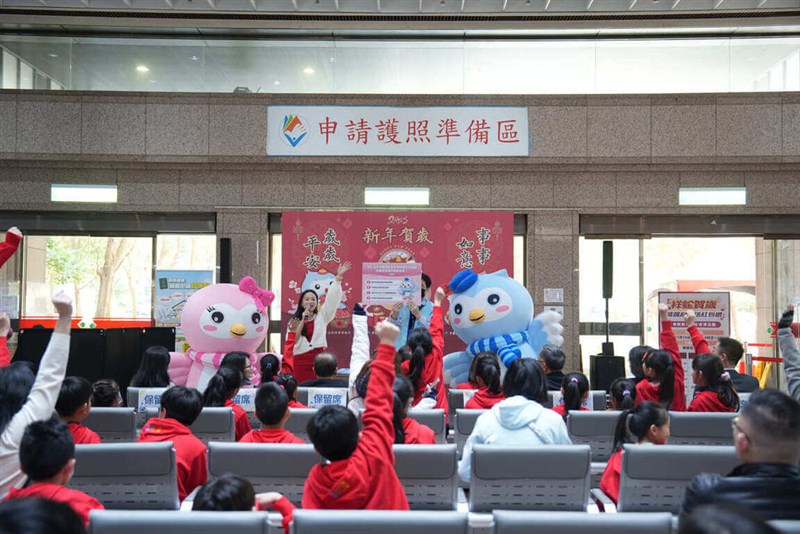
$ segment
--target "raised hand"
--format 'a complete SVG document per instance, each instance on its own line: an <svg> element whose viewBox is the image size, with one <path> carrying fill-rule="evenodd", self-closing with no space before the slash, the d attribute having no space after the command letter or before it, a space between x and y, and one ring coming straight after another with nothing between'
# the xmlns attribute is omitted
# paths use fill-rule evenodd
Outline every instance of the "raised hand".
<svg viewBox="0 0 800 534"><path fill-rule="evenodd" d="M255 499L255 510L258 511L269 510L273 509L275 503L283 497L282 493L274 492L266 492L262 493L256 494Z"/></svg>
<svg viewBox="0 0 800 534"><path fill-rule="evenodd" d="M303 322L300 318L292 317L289 321L288 327L290 332L294 332L299 334L302 329Z"/></svg>
<svg viewBox="0 0 800 534"><path fill-rule="evenodd" d="M778 324L778 328L790 328L793 321L794 309L793 304L789 304L786 308L781 317Z"/></svg>
<svg viewBox="0 0 800 534"><path fill-rule="evenodd" d="M685 314L684 315L684 320L687 328L694 326L696 320L696 316L694 311L692 310L687 310Z"/></svg>
<svg viewBox="0 0 800 534"><path fill-rule="evenodd" d="M344 273L351 269L352 265L350 261L346 261L345 263L340 265L337 271L337 274L336 278L341 282L343 278Z"/></svg>
<svg viewBox="0 0 800 534"><path fill-rule="evenodd" d="M73 313L72 298L63 291L60 291L52 298L52 302L60 318L71 318Z"/></svg>
<svg viewBox="0 0 800 534"><path fill-rule="evenodd" d="M658 305L659 318L661 322L669 320L668 319L668 315L669 307L666 305L668 304L660 303Z"/></svg>
<svg viewBox="0 0 800 534"><path fill-rule="evenodd" d="M440 306L443 301L445 297L445 291L443 287L439 286L436 290L434 297L434 305L436 306Z"/></svg>
<svg viewBox="0 0 800 534"><path fill-rule="evenodd" d="M0 316L0 338L5 338L10 330L10 321L7 313L2 313Z"/></svg>
<svg viewBox="0 0 800 534"><path fill-rule="evenodd" d="M399 328L390 322L383 320L375 326L375 332L379 339L380 343L391 345L394 345L400 333Z"/></svg>

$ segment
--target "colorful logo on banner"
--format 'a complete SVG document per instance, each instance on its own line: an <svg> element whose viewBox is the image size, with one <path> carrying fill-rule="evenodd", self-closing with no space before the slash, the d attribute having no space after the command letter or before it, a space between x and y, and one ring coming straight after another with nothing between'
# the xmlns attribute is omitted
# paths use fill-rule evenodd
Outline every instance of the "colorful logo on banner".
<svg viewBox="0 0 800 534"><path fill-rule="evenodd" d="M308 132L306 125L299 115L288 114L284 116L283 125L283 134L284 138L289 144L293 148L297 146L306 136Z"/></svg>
<svg viewBox="0 0 800 534"><path fill-rule="evenodd" d="M283 217L281 310L283 322L282 337L286 332L286 322L296 310L301 292L312 288L324 301L326 291L334 281L337 268L346 261L352 262L354 268L344 275L342 299L327 332L328 348L338 355L338 367L347 367L351 349L352 331L350 319L354 302L363 303L368 314L370 327L390 315L393 303L409 299L411 292L417 298L420 270L432 278L432 286L427 299L432 299L435 288L448 282L456 272L469 268L479 272L492 272L506 268L511 274L513 267L513 212L430 212L408 213L376 212L284 212ZM398 296L394 300L387 295L387 269L377 269L375 264L398 265L402 278L390 287ZM445 353L463 350L464 345L447 326L445 336ZM379 296L371 288L365 303L366 288L381 287ZM402 266L407 263L419 264L422 268Z"/></svg>

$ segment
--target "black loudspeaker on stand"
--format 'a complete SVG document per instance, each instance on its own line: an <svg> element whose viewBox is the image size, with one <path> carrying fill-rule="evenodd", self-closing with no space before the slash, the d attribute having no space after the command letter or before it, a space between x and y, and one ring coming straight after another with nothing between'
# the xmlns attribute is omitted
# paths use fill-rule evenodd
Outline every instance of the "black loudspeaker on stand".
<svg viewBox="0 0 800 534"><path fill-rule="evenodd" d="M231 283L232 275L231 252L231 238L220 238L220 252L219 259L220 257L219 270L219 283Z"/></svg>
<svg viewBox="0 0 800 534"><path fill-rule="evenodd" d="M610 339L609 300L613 295L613 242L604 240L603 245L602 295L605 300L606 340L602 345L602 354L590 357L590 379L592 389L608 391L612 382L617 378L625 376L624 358L615 356L614 347Z"/></svg>

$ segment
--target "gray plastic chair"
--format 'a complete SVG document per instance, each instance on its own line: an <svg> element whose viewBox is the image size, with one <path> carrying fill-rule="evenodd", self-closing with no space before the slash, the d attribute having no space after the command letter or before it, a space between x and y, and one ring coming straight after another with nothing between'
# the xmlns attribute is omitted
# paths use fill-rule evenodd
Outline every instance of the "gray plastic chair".
<svg viewBox="0 0 800 534"><path fill-rule="evenodd" d="M299 509L294 511L293 534L321 533L330 534L373 534L377 532L384 534L434 533L439 534L466 534L468 530L468 514L458 512L424 511L340 510L305 510Z"/></svg>
<svg viewBox="0 0 800 534"><path fill-rule="evenodd" d="M235 441L235 417L231 407L216 407L212 408L204 408L198 418L190 427L192 433L206 445L212 441Z"/></svg>
<svg viewBox="0 0 800 534"><path fill-rule="evenodd" d="M91 511L90 517L89 534L141 534L145 532L179 534L217 534L221 532L234 532L238 534L268 534L268 512L214 512L146 511Z"/></svg>
<svg viewBox="0 0 800 534"><path fill-rule="evenodd" d="M451 423L454 419L456 410L459 409L463 409L465 405L464 398L464 392L476 391L473 390L449 389L448 394L448 416Z"/></svg>
<svg viewBox="0 0 800 534"><path fill-rule="evenodd" d="M307 433L307 425L309 420L313 417L317 410L315 409L291 409L291 414L286 423L284 428L307 443L311 443ZM260 422L258 428L261 428Z"/></svg>
<svg viewBox="0 0 800 534"><path fill-rule="evenodd" d="M177 510L179 506L176 459L171 441L161 443L123 443L76 446L76 462L74 474L68 487L82 491L98 499L107 509Z"/></svg>
<svg viewBox="0 0 800 534"><path fill-rule="evenodd" d="M571 411L567 418L567 429L573 444L588 444L591 448L591 462L607 462L612 454L613 438L615 427L621 412L603 411Z"/></svg>
<svg viewBox="0 0 800 534"><path fill-rule="evenodd" d="M466 441L473 431L476 422L480 415L490 410L478 410L456 409L455 425L455 438L459 459L461 458Z"/></svg>
<svg viewBox="0 0 800 534"><path fill-rule="evenodd" d="M593 399L593 411L603 411L607 410L608 406L608 398L606 390L591 390L591 394Z"/></svg>
<svg viewBox="0 0 800 534"><path fill-rule="evenodd" d="M231 473L247 478L253 485L257 492L275 491L283 494L296 505L300 506L305 482L311 468L323 460L311 445L238 443L210 442L208 448L208 469L209 479L215 478L226 473Z"/></svg>
<svg viewBox="0 0 800 534"><path fill-rule="evenodd" d="M136 421L137 429L141 428L149 417L147 414L153 410L157 413L159 408L153 407L145 411L139 412L138 408L139 400L139 387L129 387L127 390L127 395L128 407L133 408L137 414ZM162 392L169 388L149 388L147 389L160 390Z"/></svg>
<svg viewBox="0 0 800 534"><path fill-rule="evenodd" d="M309 388L302 387L298 387L296 393L296 400L300 403L304 405L308 405L308 392Z"/></svg>
<svg viewBox="0 0 800 534"><path fill-rule="evenodd" d="M131 408L118 407L108 408L92 407L87 417L82 424L94 431L98 434L103 442L133 442L137 440L136 429L136 417L135 410Z"/></svg>
<svg viewBox="0 0 800 534"><path fill-rule="evenodd" d="M738 414L729 412L717 413L693 412L670 412L670 445L711 445L724 446L733 445L732 420Z"/></svg>
<svg viewBox="0 0 800 534"><path fill-rule="evenodd" d="M667 513L591 514L583 512L538 512L497 510L493 514L496 534L528 534L532 532L550 532L562 534L672 534L672 515Z"/></svg>
<svg viewBox="0 0 800 534"><path fill-rule="evenodd" d="M621 512L663 512L678 513L686 486L698 473L715 473L726 476L737 464L738 460L733 447L712 446L638 445L626 445L622 457L620 491L617 508Z"/></svg>
<svg viewBox="0 0 800 534"><path fill-rule="evenodd" d="M413 410L408 411L408 416L419 423L429 427L434 431L436 442L438 444L445 444L447 441L446 430L445 413L444 409L425 409Z"/></svg>
<svg viewBox="0 0 800 534"><path fill-rule="evenodd" d="M517 446L475 445L472 450L469 508L471 512L489 512L495 509L585 511L588 503L590 486L590 447L586 445Z"/></svg>
<svg viewBox="0 0 800 534"><path fill-rule="evenodd" d="M458 480L456 449L456 445L394 445L395 463L395 470L405 490L411 510L455 510L457 502Z"/></svg>

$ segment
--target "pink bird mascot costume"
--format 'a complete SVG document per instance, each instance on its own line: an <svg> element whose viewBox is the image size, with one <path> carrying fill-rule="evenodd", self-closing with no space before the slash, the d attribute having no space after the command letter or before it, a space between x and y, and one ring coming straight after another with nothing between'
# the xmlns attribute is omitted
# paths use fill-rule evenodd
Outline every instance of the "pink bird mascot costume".
<svg viewBox="0 0 800 534"><path fill-rule="evenodd" d="M189 347L186 353L172 352L169 374L173 383L203 390L211 377L215 374L223 357L234 350L249 353L254 374L251 380L255 385L260 379L258 361L263 354L254 352L268 334L268 322L267 309L275 297L273 292L260 288L252 277L244 277L239 284L216 284L208 286L194 293L185 304L181 314L181 325Z"/></svg>

